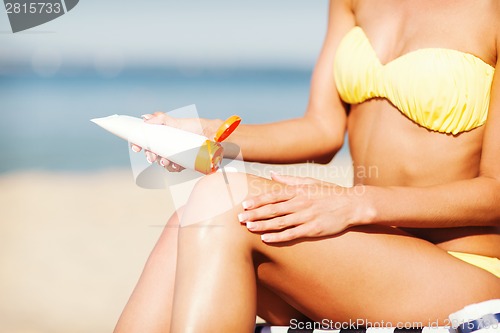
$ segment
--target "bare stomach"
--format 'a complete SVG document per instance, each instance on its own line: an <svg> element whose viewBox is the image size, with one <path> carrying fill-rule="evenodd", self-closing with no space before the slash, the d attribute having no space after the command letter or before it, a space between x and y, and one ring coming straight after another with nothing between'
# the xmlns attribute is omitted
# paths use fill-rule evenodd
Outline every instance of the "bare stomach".
<svg viewBox="0 0 500 333"><path fill-rule="evenodd" d="M373 99L362 104L352 106L348 121L349 143L354 166L355 184L362 184L382 186L407 186L426 187L476 177L479 172L483 127L455 136L428 131L410 120L384 99ZM500 229L493 227L462 227L456 228L425 229L421 228L405 228L404 231L433 243L447 251L466 252L495 257L500 257Z"/></svg>

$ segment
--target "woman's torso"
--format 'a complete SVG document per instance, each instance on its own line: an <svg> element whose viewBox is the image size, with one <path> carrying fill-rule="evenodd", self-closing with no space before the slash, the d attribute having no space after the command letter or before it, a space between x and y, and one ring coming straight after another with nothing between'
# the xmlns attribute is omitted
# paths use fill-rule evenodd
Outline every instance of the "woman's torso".
<svg viewBox="0 0 500 333"><path fill-rule="evenodd" d="M355 183L385 186L428 186L477 177L479 170L484 125L455 135L434 132L420 126L403 114L385 98L374 98L362 103L351 105L348 120L349 142L354 164ZM413 50L424 48L446 48L473 54L492 66L496 63L495 24L500 17L494 0L444 0L440 1L428 0L359 0L353 2L356 25L361 27L383 65ZM405 229L410 233L433 242L445 249L500 257L500 235L497 229L490 227L465 227L450 229Z"/></svg>

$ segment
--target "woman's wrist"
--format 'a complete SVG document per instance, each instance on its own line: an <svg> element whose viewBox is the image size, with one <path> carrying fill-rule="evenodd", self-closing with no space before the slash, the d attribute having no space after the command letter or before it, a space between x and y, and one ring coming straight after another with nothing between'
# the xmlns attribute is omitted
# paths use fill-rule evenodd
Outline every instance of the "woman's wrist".
<svg viewBox="0 0 500 333"><path fill-rule="evenodd" d="M216 133L219 127L222 125L223 121L220 119L212 119L200 118L200 121L203 129L203 133L206 137L210 139L214 139Z"/></svg>
<svg viewBox="0 0 500 333"><path fill-rule="evenodd" d="M374 196L375 189L373 186L361 185L355 185L349 189L349 194L354 201L355 205L353 217L355 225L364 225L375 224L377 220L378 212L376 205L375 194Z"/></svg>

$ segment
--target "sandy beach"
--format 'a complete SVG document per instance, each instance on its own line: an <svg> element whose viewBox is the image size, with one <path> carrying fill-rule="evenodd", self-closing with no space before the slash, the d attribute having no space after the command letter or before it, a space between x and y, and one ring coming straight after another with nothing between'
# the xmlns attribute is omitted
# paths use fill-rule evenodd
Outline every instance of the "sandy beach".
<svg viewBox="0 0 500 333"><path fill-rule="evenodd" d="M89 173L31 172L26 171L9 173L0 176L0 198L3 206L0 212L0 261L2 270L0 276L0 333L89 333L111 332L142 270L143 264L162 230L162 226L175 209L168 189L154 190L140 188L136 185L131 170L119 170L107 170ZM297 170L304 176L310 175L335 181L342 185L350 185L349 177L344 174L349 168L349 159L339 159L328 170L323 166L297 165L284 169L278 166L277 171ZM251 168L252 173L266 174L271 168L262 165Z"/></svg>
<svg viewBox="0 0 500 333"><path fill-rule="evenodd" d="M0 178L0 195L2 206L0 213L0 259L2 270L0 281L0 332L5 333L111 332L118 316L141 271L143 265L161 230L159 226L151 226L166 220L171 211L164 208L169 205L160 191L146 190L136 187L130 172L125 171L102 171L95 174L14 173Z"/></svg>

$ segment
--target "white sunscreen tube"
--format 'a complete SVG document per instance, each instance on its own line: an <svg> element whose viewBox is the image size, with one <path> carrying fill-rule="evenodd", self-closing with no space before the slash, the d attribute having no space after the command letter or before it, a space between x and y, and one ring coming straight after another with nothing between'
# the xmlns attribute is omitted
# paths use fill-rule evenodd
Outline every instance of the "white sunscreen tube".
<svg viewBox="0 0 500 333"><path fill-rule="evenodd" d="M145 123L142 119L123 115L113 115L107 117L92 119L91 121L104 129L129 142L137 145L171 161L185 168L196 170L204 174L209 174L215 172L220 166L223 155L223 149L220 143L212 141L204 136L182 130L169 126Z"/></svg>

